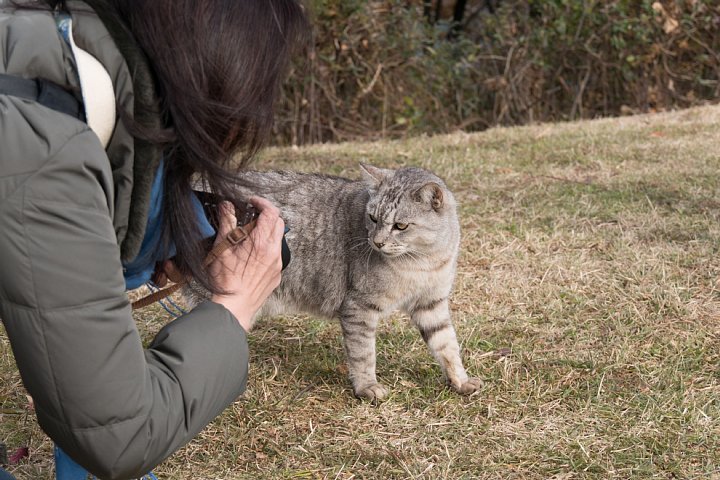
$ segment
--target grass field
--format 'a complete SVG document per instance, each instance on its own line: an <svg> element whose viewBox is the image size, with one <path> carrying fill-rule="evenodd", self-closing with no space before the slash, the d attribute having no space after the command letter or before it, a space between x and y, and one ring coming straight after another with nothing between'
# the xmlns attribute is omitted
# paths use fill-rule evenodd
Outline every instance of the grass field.
<svg viewBox="0 0 720 480"><path fill-rule="evenodd" d="M720 478L720 107L706 107L673 113L576 123L545 125L381 143L335 145L266 151L262 165L358 176L358 161L384 166L417 165L435 170L457 194L463 231L462 253L451 307L469 373L486 381L481 393L461 398L443 386L439 369L406 318L396 317L378 329L378 375L393 390L388 400L375 407L352 397L343 358L339 325L312 318L283 318L261 323L251 335L251 379L247 392L194 441L155 470L162 479L390 478L511 479ZM30 411L4 333L0 335L0 439L12 448L30 443L31 456L13 471L21 478L51 478L50 443L39 430ZM168 320L162 309L150 309L136 319L148 339Z"/></svg>

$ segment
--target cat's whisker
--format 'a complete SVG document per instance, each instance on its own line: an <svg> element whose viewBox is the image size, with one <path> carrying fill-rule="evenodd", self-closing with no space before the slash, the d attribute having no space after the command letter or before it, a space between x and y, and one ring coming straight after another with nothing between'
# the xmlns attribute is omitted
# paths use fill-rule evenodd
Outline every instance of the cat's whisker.
<svg viewBox="0 0 720 480"><path fill-rule="evenodd" d="M349 243L349 247L347 247L351 250L354 250L359 248L365 245L369 247L369 244L367 236L359 236L357 237L351 237L348 243Z"/></svg>
<svg viewBox="0 0 720 480"><path fill-rule="evenodd" d="M355 244L350 246L349 248L350 250L354 250L364 246L369 247L370 247L368 242L367 239L365 239Z"/></svg>
<svg viewBox="0 0 720 480"><path fill-rule="evenodd" d="M419 259L411 252L407 252L401 257L406 263L411 262L409 263L417 261Z"/></svg>
<svg viewBox="0 0 720 480"><path fill-rule="evenodd" d="M412 254L416 259L422 259L431 258L434 256L433 255L429 253L425 253L417 250L408 250L408 252Z"/></svg>
<svg viewBox="0 0 720 480"><path fill-rule="evenodd" d="M408 260L417 261L422 260L424 256L420 252L413 250L408 249L402 256L404 260Z"/></svg>
<svg viewBox="0 0 720 480"><path fill-rule="evenodd" d="M373 250L368 244L367 256L366 261L366 275L368 275L369 274L370 260L372 256Z"/></svg>

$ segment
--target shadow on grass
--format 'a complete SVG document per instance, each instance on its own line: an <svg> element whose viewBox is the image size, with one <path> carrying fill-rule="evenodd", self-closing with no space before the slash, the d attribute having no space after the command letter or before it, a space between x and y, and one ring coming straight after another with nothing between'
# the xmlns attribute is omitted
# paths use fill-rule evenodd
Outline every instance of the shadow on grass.
<svg viewBox="0 0 720 480"><path fill-rule="evenodd" d="M263 379L296 385L300 389L311 387L316 388L328 386L344 388L348 386L349 382L341 367L344 361L339 326L330 321L324 321L311 318L295 317L291 318L280 317L265 320L257 327L250 338L251 365Z"/></svg>
<svg viewBox="0 0 720 480"><path fill-rule="evenodd" d="M290 386L299 397L305 392L313 390L330 390L333 394L342 391L352 396L351 384L345 360L339 322L300 317L291 319L280 317L264 322L256 330L250 340L251 364L256 376L264 382L276 382ZM377 378L393 391L408 390L422 393L421 397L433 399L447 389L441 369L427 348L418 331L403 319L391 319L381 322L376 340ZM488 344L474 341L468 341L468 347L473 350L478 346ZM468 365L471 374L475 377L480 365Z"/></svg>

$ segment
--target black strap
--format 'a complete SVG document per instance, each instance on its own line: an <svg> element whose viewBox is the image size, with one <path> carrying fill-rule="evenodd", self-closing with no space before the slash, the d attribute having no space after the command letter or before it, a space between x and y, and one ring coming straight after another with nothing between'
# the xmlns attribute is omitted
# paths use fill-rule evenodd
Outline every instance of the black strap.
<svg viewBox="0 0 720 480"><path fill-rule="evenodd" d="M0 94L8 95L26 99L37 102L49 108L66 114L79 119L85 122L85 116L82 103L71 93L54 83L43 79L28 79L17 76L4 74L0 74Z"/></svg>

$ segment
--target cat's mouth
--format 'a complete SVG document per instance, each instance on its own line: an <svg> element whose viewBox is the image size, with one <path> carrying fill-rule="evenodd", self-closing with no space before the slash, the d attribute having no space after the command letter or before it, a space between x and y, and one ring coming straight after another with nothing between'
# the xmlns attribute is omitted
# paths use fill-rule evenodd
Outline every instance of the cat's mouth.
<svg viewBox="0 0 720 480"><path fill-rule="evenodd" d="M406 249L392 249L378 248L373 245L373 249L384 257L388 258L392 258L401 256L406 253Z"/></svg>

